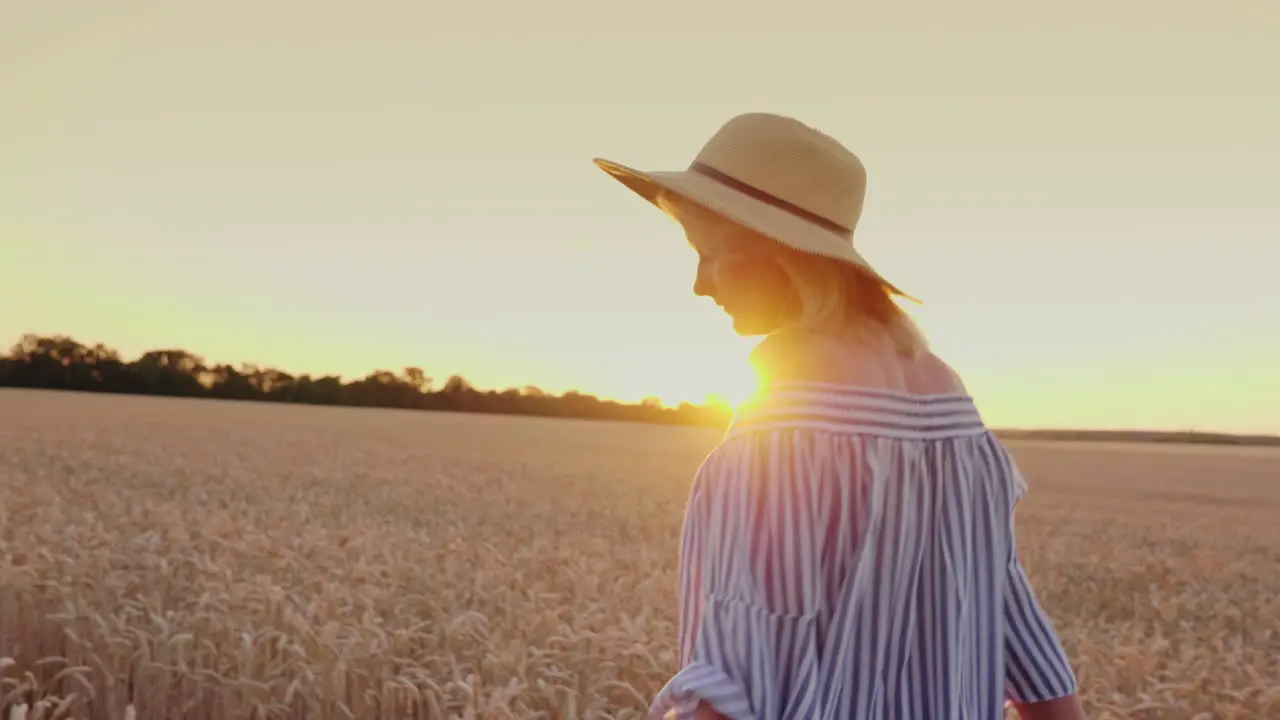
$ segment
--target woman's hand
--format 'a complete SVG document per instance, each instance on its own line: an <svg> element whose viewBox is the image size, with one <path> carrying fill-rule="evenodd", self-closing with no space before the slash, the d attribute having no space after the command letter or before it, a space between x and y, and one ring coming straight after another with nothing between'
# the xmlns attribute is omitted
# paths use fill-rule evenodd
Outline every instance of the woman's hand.
<svg viewBox="0 0 1280 720"><path fill-rule="evenodd" d="M701 702L694 713L694 720L730 720L727 717L719 713L705 702ZM676 710L670 710L663 716L663 720L677 720Z"/></svg>

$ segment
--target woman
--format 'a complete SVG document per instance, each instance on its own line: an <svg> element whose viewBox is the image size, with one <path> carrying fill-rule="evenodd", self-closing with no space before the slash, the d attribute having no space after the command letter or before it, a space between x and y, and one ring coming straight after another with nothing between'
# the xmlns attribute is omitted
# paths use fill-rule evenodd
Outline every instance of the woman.
<svg viewBox="0 0 1280 720"><path fill-rule="evenodd" d="M795 120L768 114L747 114L726 123L685 171L646 173L598 158L600 167L679 221L700 258L694 293L712 298L731 316L738 334L766 337L752 355L763 384L697 473L687 507L681 555L681 668L654 700L651 716L706 719L1002 719L1007 698L1026 720L1083 719L1074 675L1051 623L1039 605L1017 556L1012 517L1026 486L1009 454L988 430L958 377L928 350L920 333L892 298L903 293L879 275L854 248L852 240L865 195L865 172L858 158L831 138Z"/></svg>

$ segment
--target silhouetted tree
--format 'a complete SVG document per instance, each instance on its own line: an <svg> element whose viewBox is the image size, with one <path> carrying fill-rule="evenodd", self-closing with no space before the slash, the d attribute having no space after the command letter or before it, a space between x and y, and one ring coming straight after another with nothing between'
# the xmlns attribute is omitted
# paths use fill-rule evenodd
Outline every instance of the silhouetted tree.
<svg viewBox="0 0 1280 720"><path fill-rule="evenodd" d="M410 366L405 368L403 372L404 382L417 391L422 392L429 392L431 388L432 380L426 376L422 368Z"/></svg>

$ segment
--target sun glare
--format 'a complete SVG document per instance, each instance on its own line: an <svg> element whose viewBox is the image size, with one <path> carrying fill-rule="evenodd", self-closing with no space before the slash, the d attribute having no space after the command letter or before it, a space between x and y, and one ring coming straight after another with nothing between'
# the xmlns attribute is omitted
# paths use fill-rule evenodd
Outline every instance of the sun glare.
<svg viewBox="0 0 1280 720"><path fill-rule="evenodd" d="M752 398L758 391L761 380L748 363L744 362L717 370L712 378L708 378L706 382L698 383L699 391L687 393L688 397L674 397L674 404L686 401L694 403L727 406L735 409Z"/></svg>
<svg viewBox="0 0 1280 720"><path fill-rule="evenodd" d="M755 395L759 386L759 380L751 365L744 358L715 365L703 363L692 363L661 377L656 377L651 374L636 374L644 380L636 380L626 393L619 392L619 396L633 398L649 393L667 407L676 407L684 403L699 405L727 406L735 409ZM647 368L652 374L653 367Z"/></svg>

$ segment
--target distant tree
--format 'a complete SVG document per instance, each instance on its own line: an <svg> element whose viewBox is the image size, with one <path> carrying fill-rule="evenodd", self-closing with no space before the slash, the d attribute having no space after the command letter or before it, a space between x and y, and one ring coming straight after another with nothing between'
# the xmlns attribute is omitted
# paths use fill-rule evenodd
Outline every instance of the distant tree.
<svg viewBox="0 0 1280 720"><path fill-rule="evenodd" d="M203 359L181 350L153 350L145 353L136 361L130 365L130 372L133 377L135 390L149 394L188 396L205 394L206 390L199 380L205 369Z"/></svg>
<svg viewBox="0 0 1280 720"><path fill-rule="evenodd" d="M455 374L449 377L445 384L442 392L449 395L456 395L474 391L469 382L464 377Z"/></svg>

